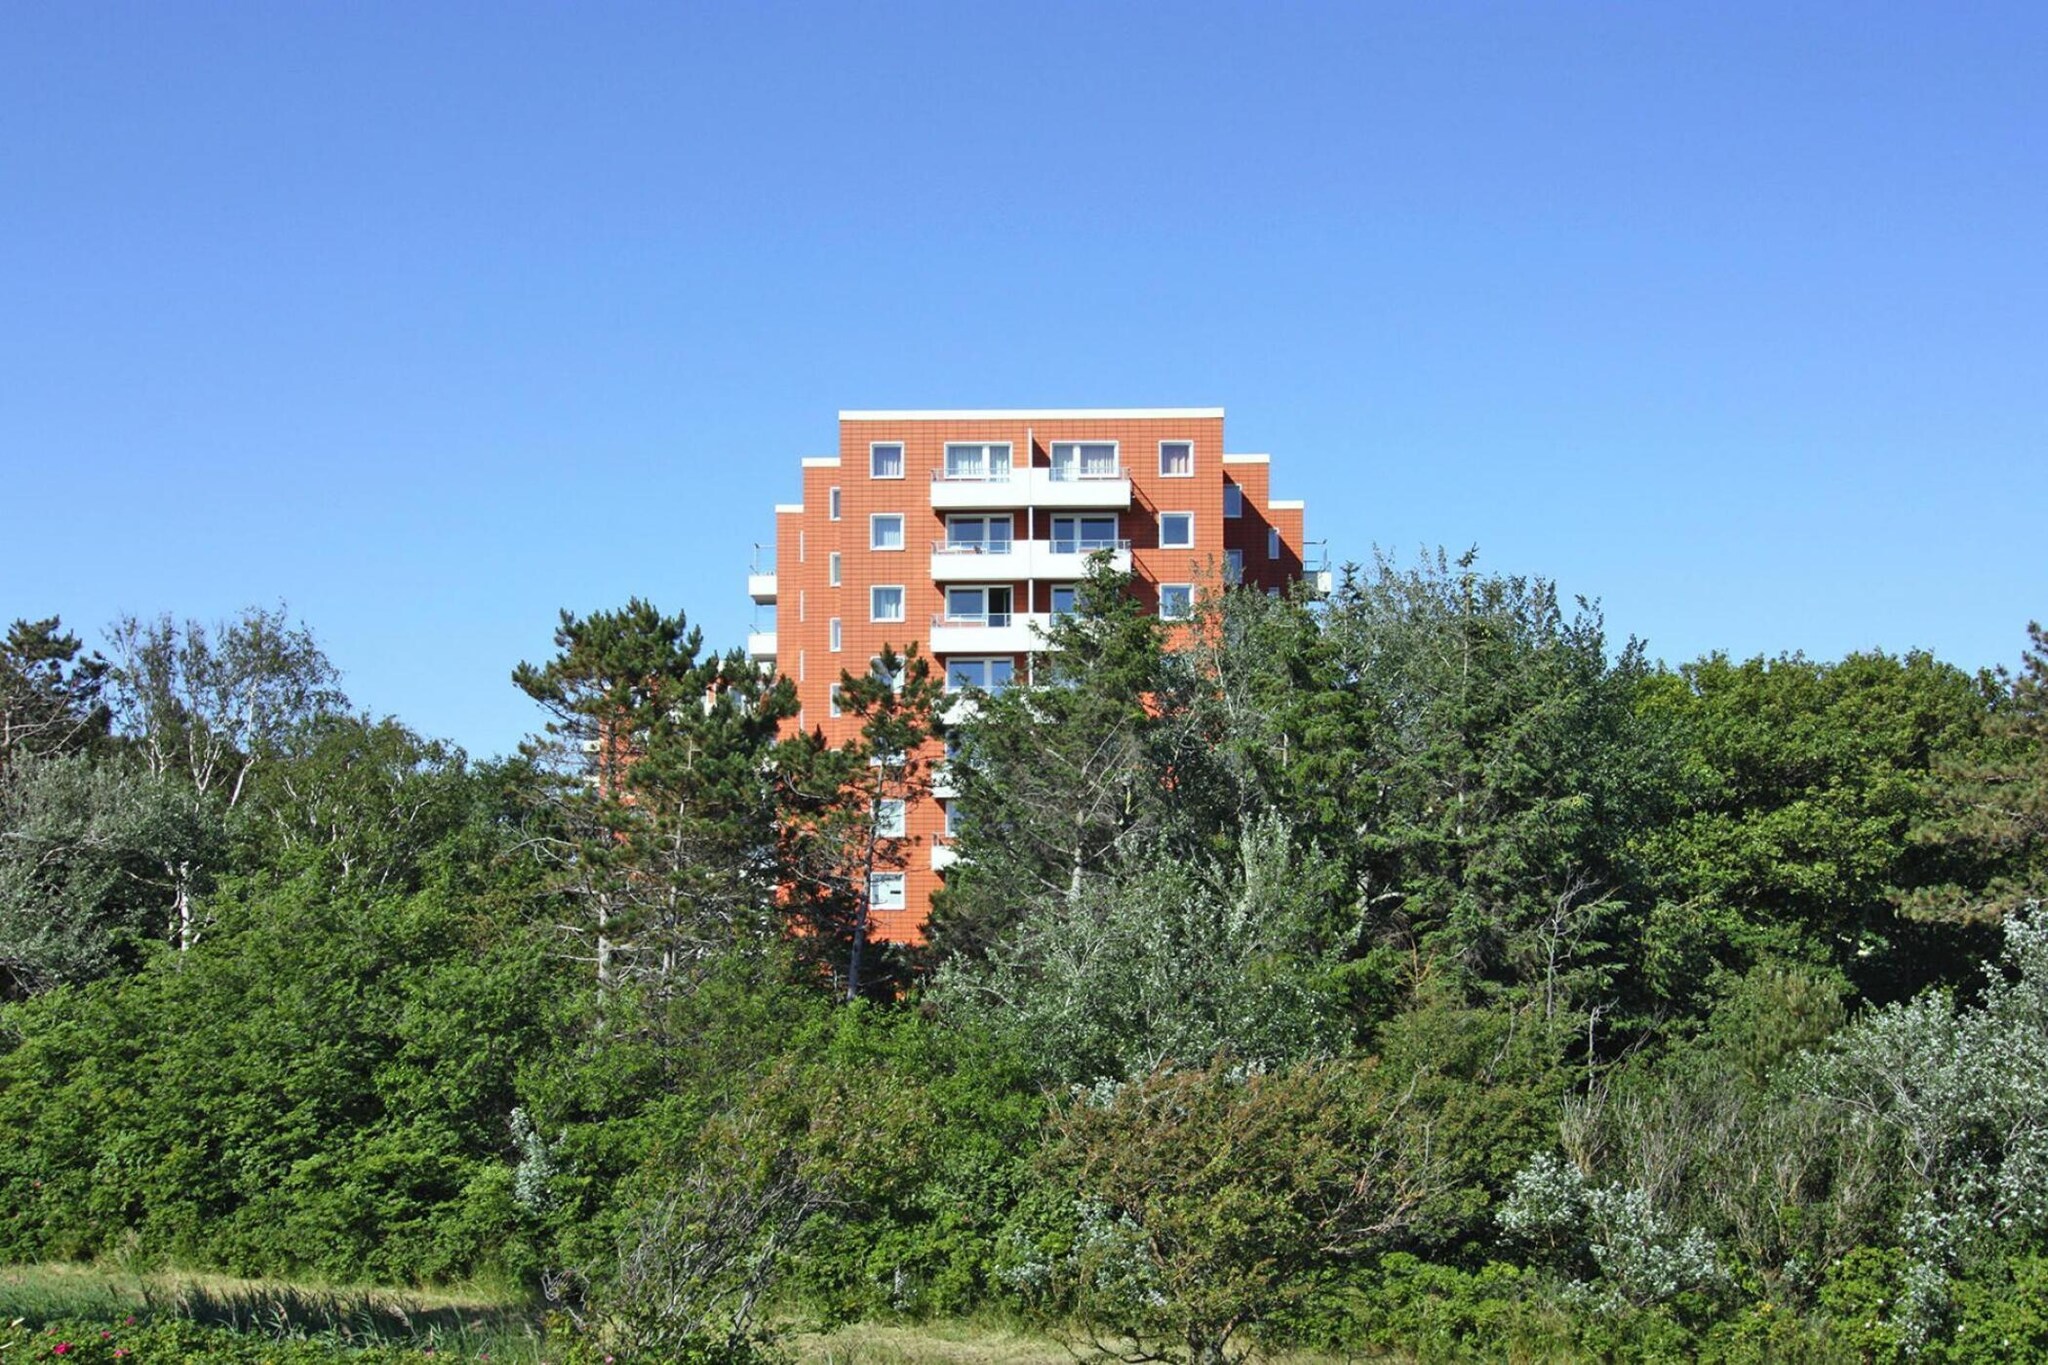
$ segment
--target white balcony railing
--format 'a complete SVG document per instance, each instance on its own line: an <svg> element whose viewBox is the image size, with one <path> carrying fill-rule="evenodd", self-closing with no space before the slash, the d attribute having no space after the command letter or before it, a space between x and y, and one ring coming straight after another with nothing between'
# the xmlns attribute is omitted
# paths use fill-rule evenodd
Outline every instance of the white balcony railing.
<svg viewBox="0 0 2048 1365"><path fill-rule="evenodd" d="M1127 573L1131 567L1130 540L1072 536L1041 540L1004 540L993 545L934 542L932 546L932 578L939 582L1012 582L1030 579L1074 580L1086 576L1091 555L1107 550L1114 570Z"/></svg>
<svg viewBox="0 0 2048 1365"><path fill-rule="evenodd" d="M1005 468L969 473L933 471L931 487L932 506L941 509L1051 507L1058 508L1127 508L1131 501L1130 479L1120 470L1080 472L1039 467Z"/></svg>

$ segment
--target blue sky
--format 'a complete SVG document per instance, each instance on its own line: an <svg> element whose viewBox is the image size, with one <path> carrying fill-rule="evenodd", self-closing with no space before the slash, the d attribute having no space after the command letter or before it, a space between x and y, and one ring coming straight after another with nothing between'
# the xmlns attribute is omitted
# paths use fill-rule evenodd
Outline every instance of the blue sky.
<svg viewBox="0 0 2048 1365"><path fill-rule="evenodd" d="M2027 619L2048 614L2048 5L1530 5L19 5L8 12L0 81L0 617L58 614L90 635L121 611L215 617L281 599L323 639L359 705L493 754L539 721L506 675L548 654L555 615L647 596L734 645L751 620L742 577L804 455L831 451L840 407L1224 405L1232 448L1273 453L1277 494L1308 499L1309 533L1341 560L1478 543L1488 566L1553 577L1663 657L1924 647L1967 667L2017 660Z"/></svg>

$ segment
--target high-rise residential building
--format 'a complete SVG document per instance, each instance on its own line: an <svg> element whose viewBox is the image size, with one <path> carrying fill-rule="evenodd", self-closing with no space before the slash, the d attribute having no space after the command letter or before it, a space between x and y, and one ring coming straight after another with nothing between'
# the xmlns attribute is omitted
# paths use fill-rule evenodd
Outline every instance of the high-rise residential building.
<svg viewBox="0 0 2048 1365"><path fill-rule="evenodd" d="M1116 568L1131 572L1145 605L1167 619L1189 616L1199 598L1232 583L1278 592L1304 575L1303 503L1271 498L1268 455L1226 453L1222 408L841 411L837 454L802 460L802 501L777 506L773 554L757 564L748 584L755 603L774 607L774 626L750 635L750 652L794 681L803 710L797 723L837 744L855 736L858 722L836 713L835 686L843 670L863 674L884 647L915 643L944 673L949 691L971 686L992 690L1028 682L1037 627L1069 609L1092 554L1107 550ZM952 855L947 841L951 795L940 780L930 795L884 817L906 842L904 869L879 873L870 886L872 933L878 939L917 941Z"/></svg>

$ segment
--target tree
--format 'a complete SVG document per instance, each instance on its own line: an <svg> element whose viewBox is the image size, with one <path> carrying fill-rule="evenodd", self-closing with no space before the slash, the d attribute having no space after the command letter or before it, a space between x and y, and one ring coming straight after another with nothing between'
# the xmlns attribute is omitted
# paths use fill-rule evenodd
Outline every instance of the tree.
<svg viewBox="0 0 2048 1365"><path fill-rule="evenodd" d="M1054 1270L1070 1290L1099 1354L1128 1361L1179 1361L1202 1365L1242 1358L1248 1337L1288 1309L1303 1304L1334 1269L1388 1243L1406 1226L1432 1187L1434 1158L1403 1097L1376 1088L1369 1063L1321 1063L1264 1072L1223 1057L1202 1068L1164 1069L1133 1082L1082 1090L1054 1112L1041 1162L1046 1177L1075 1200L1077 1230L1071 1251Z"/></svg>
<svg viewBox="0 0 2048 1365"><path fill-rule="evenodd" d="M188 927L187 898L194 888L193 870L214 863L225 840L211 805L181 784L110 761L96 765L84 754L20 759L0 771L0 995L19 997L138 965L150 943L174 940Z"/></svg>
<svg viewBox="0 0 2048 1365"><path fill-rule="evenodd" d="M108 731L109 715L101 697L108 666L98 655L82 655L78 637L61 631L61 620L55 616L36 621L14 620L0 646L0 772L18 757L69 752L88 746Z"/></svg>
<svg viewBox="0 0 2048 1365"><path fill-rule="evenodd" d="M236 619L209 626L190 620L178 625L167 613L151 622L124 616L109 631L116 658L108 675L116 725L134 744L152 774L178 773L201 795L215 797L231 812L239 803L257 766L280 755L291 735L308 720L343 709L347 703L336 685L339 675L304 625L291 626L282 607L272 611L250 606Z"/></svg>
<svg viewBox="0 0 2048 1365"><path fill-rule="evenodd" d="M662 994L686 985L712 958L772 933L777 883L774 793L768 778L779 726L797 708L790 684L765 678L739 651L701 658L702 634L637 597L621 609L578 617L565 610L555 636L558 654L543 665L519 664L513 682L550 712L546 740L528 750L549 772L547 808L535 830L535 846L555 865L557 893L572 912L556 926L591 966L602 992L630 979Z"/></svg>

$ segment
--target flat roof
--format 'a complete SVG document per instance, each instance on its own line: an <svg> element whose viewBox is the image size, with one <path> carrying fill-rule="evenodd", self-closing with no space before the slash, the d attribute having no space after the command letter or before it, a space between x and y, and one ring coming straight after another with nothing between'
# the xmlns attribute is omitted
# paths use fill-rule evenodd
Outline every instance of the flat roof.
<svg viewBox="0 0 2048 1365"><path fill-rule="evenodd" d="M840 410L839 421L846 422L1069 420L1220 419L1226 414L1222 407L1186 408L1082 408L936 410Z"/></svg>

